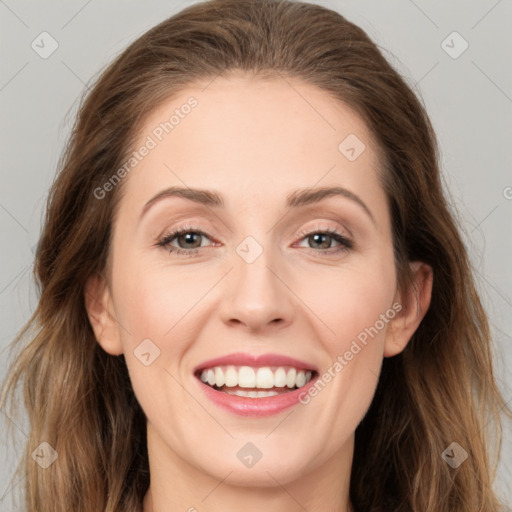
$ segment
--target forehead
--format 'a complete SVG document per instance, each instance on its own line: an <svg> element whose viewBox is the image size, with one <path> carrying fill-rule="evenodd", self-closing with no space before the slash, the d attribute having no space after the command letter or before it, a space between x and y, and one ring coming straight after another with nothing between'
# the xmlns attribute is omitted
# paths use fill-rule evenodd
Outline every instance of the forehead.
<svg viewBox="0 0 512 512"><path fill-rule="evenodd" d="M344 103L331 97L328 93L297 79L275 77L270 79L255 78L242 75L231 75L188 87L166 100L147 117L141 127L134 151L145 146L151 147L134 167L126 184L130 196L141 201L158 191L158 187L175 185L222 190L225 195L236 195L233 201L249 197L280 200L284 191L305 187L340 184L360 193L365 189L370 192L377 186L379 166L378 149L368 128L360 117Z"/></svg>

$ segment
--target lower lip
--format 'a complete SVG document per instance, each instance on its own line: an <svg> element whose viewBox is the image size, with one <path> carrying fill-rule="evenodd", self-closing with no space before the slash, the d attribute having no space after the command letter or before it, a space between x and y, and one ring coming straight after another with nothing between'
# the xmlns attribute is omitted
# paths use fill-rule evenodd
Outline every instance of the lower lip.
<svg viewBox="0 0 512 512"><path fill-rule="evenodd" d="M277 414L299 403L299 397L307 393L309 387L313 385L317 378L316 376L305 385L295 390L272 396L259 398L242 397L215 390L208 385L203 383L200 379L196 379L205 394L212 402L230 412L242 416L252 416L263 417Z"/></svg>

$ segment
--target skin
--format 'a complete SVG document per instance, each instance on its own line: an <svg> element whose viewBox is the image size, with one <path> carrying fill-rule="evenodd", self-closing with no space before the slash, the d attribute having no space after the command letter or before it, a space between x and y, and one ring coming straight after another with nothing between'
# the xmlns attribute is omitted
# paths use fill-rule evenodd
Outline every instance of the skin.
<svg viewBox="0 0 512 512"><path fill-rule="evenodd" d="M124 179L122 199L115 219L109 263L105 279L97 275L89 280L86 292L88 314L98 342L109 354L125 356L135 394L147 417L151 485L144 502L144 511L238 511L242 502L246 512L350 510L349 489L355 430L373 399L383 358L401 353L429 307L432 283L431 268L419 262L411 263L418 289L401 294L397 288L388 203L377 177L381 163L377 146L362 119L346 106L313 86L297 80L261 79L235 75L185 89L162 105L146 119L136 147L140 147L155 128L193 95L199 103ZM403 308L307 405L300 404L268 417L241 417L219 408L204 396L192 371L198 363L234 352L284 354L309 362L324 372L349 349L357 335L375 323L396 302ZM374 220L354 201L340 195L287 212L284 198L295 189L340 185L358 196L366 204ZM214 190L224 196L225 208L204 207L178 196L157 201L140 217L146 201L171 185ZM162 236L187 224L208 234L195 240L174 239L171 245L187 250L201 244L200 252L190 258L156 245ZM327 236L324 245L307 236L332 227L354 242L352 249L335 253L340 244ZM355 134L367 147L355 161L349 161L337 148L349 134ZM133 354L138 345L148 337L160 349L160 356L147 367ZM253 263L247 263L235 250L248 235L253 237L264 251ZM252 468L246 468L235 454L249 441L263 454Z"/></svg>

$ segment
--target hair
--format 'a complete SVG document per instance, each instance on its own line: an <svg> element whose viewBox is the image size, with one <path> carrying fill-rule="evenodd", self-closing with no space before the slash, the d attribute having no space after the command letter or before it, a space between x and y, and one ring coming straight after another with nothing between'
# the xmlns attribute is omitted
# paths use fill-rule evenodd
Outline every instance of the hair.
<svg viewBox="0 0 512 512"><path fill-rule="evenodd" d="M123 183L99 200L92 191L105 184L131 151L144 119L166 100L190 85L239 72L256 77L295 78L313 85L352 108L367 124L385 160L378 176L389 202L398 288L405 290L412 283L409 261L423 261L432 267L434 276L431 306L403 352L385 360L372 404L356 430L349 496L357 512L397 511L431 512L497 512L501 505L492 488L501 441L501 410L509 412L494 379L490 327L478 294L470 259L460 234L462 229L446 198L439 169L439 154L435 133L421 102L364 31L333 10L304 2L285 0L213 0L189 6L141 35L95 78L95 84L81 99L75 123L48 198L45 221L35 257L34 274L40 295L36 310L10 346L19 348L2 389L2 405L9 403L11 418L17 413L16 398L19 384L31 429L17 470L24 479L25 501L28 512L129 512L140 510L149 485L149 467L146 440L146 418L134 394L123 355L113 356L104 351L96 340L86 312L84 290L88 278L105 273L113 225ZM44 440L58 452L58 460L45 470L32 460L31 453ZM455 440L470 456L455 470L440 455ZM493 457L488 452L495 441Z"/></svg>

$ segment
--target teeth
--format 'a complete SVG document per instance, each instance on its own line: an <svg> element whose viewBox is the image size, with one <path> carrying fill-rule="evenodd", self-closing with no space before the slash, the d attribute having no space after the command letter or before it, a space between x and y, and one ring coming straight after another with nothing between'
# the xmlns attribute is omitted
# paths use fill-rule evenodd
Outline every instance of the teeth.
<svg viewBox="0 0 512 512"><path fill-rule="evenodd" d="M287 382L287 374L284 368L280 367L275 371L274 376L274 385L277 387L285 387Z"/></svg>
<svg viewBox="0 0 512 512"><path fill-rule="evenodd" d="M229 366L219 366L203 370L200 377L201 381L212 386L232 388L231 387L270 389L275 387L280 388L298 388L303 386L312 379L312 371L298 370L292 367L263 367L255 368L248 366L244 366L236 367L231 365ZM262 393L257 391L251 391L247 392L239 390L231 390L231 394L245 393L238 396L252 396L248 393ZM265 396L272 396L267 393L278 394L275 392L266 392Z"/></svg>
<svg viewBox="0 0 512 512"><path fill-rule="evenodd" d="M258 369L256 379L256 387L261 388L266 388L268 389L274 387L274 375L270 368L266 367Z"/></svg>
<svg viewBox="0 0 512 512"><path fill-rule="evenodd" d="M256 387L256 374L253 368L247 366L243 366L239 369L238 376L238 386L246 388L252 388Z"/></svg>
<svg viewBox="0 0 512 512"><path fill-rule="evenodd" d="M215 370L214 377L215 375L215 380L214 385L218 385L220 387L224 385L225 384L225 380L224 373L218 366Z"/></svg>
<svg viewBox="0 0 512 512"><path fill-rule="evenodd" d="M236 390L232 390L226 389L226 393L239 396L246 397L255 398L259 398L278 395L279 393L275 391L252 391Z"/></svg>
<svg viewBox="0 0 512 512"><path fill-rule="evenodd" d="M305 385L306 383L306 376L304 371L300 371L297 373L296 382L297 387L301 387Z"/></svg>
<svg viewBox="0 0 512 512"><path fill-rule="evenodd" d="M225 380L225 386L229 387L233 387L238 385L238 373L234 367L229 367L224 374ZM201 377L204 375L204 370L203 373ZM222 371L221 367L219 369Z"/></svg>
<svg viewBox="0 0 512 512"><path fill-rule="evenodd" d="M297 373L295 368L292 368L288 371L287 376L287 384L288 388L293 388L296 384L296 379Z"/></svg>

